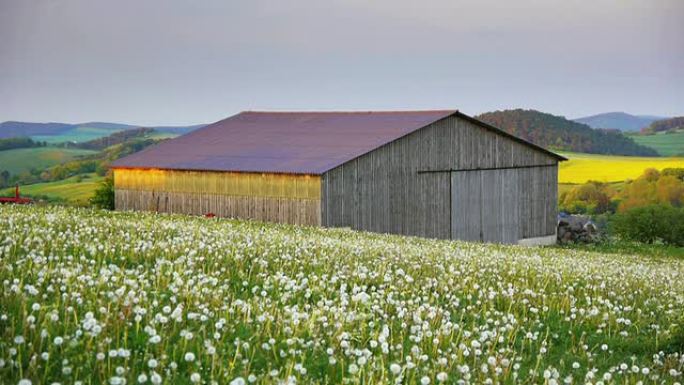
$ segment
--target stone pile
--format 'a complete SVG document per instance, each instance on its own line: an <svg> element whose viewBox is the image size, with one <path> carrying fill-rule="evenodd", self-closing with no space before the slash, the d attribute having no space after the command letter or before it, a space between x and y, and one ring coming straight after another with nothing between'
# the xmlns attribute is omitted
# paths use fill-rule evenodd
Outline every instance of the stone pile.
<svg viewBox="0 0 684 385"><path fill-rule="evenodd" d="M559 243L588 243L597 241L600 235L596 225L589 216L561 214L558 219L557 238Z"/></svg>

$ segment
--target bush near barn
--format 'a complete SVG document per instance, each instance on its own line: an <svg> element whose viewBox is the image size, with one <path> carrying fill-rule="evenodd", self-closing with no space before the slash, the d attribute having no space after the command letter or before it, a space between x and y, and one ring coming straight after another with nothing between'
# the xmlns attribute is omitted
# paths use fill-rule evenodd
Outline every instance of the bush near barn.
<svg viewBox="0 0 684 385"><path fill-rule="evenodd" d="M652 384L681 383L684 369L684 260L656 260L549 248L528 248L431 240L351 231L144 213L123 213L48 206L21 207L1 206L0 218L0 379L7 384L249 384L253 383L348 384L530 384L591 383Z"/></svg>

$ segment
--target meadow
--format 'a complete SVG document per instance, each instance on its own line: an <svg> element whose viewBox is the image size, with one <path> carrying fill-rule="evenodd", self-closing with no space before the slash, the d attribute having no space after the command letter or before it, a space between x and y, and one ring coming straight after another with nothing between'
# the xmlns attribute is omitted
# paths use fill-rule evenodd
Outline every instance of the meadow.
<svg viewBox="0 0 684 385"><path fill-rule="evenodd" d="M78 149L50 147L37 147L33 148L24 148L0 151L0 170L6 170L13 174L18 174L29 171L32 169L44 169L73 160L81 156L94 154L94 151Z"/></svg>
<svg viewBox="0 0 684 385"><path fill-rule="evenodd" d="M662 132L649 135L630 135L629 137L633 139L637 143L655 149L661 156L684 156L684 130L673 133L668 133Z"/></svg>
<svg viewBox="0 0 684 385"><path fill-rule="evenodd" d="M36 198L45 198L63 203L79 206L83 206L88 205L89 200L93 195L103 178L94 173L84 174L53 182L38 183L19 187L21 196ZM0 196L14 196L14 188L0 189Z"/></svg>
<svg viewBox="0 0 684 385"><path fill-rule="evenodd" d="M570 160L560 163L559 168L559 183L564 184L570 183L574 184L585 183L590 180L604 182L618 182L636 178L643 173L644 169L651 168L661 170L665 168L680 168L684 167L684 158L678 157L642 157L620 156L588 154L578 153L562 153Z"/></svg>
<svg viewBox="0 0 684 385"><path fill-rule="evenodd" d="M531 248L442 241L356 232L351 230L312 228L210 218L138 213L108 212L50 206L0 206L0 377L6 384L201 384L302 383L383 384L552 384L586 383L657 384L682 382L684 359L684 261L676 259L653 260L634 256L549 248Z"/></svg>

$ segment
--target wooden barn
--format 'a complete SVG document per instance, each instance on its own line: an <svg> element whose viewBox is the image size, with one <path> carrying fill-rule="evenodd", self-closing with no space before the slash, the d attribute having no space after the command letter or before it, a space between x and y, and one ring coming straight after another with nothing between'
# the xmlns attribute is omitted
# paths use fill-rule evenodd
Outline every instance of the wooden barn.
<svg viewBox="0 0 684 385"><path fill-rule="evenodd" d="M557 212L557 184L558 162L565 158L454 110L441 111L354 112L244 112L177 138L166 141L121 159L113 163L116 209L183 213L200 215L210 213L219 216L298 224L336 227L437 238L509 243L555 243Z"/></svg>

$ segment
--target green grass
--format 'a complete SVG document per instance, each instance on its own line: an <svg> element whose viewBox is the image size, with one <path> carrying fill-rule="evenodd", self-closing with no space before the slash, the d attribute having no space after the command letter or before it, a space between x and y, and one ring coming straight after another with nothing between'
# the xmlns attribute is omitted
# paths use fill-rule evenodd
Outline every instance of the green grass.
<svg viewBox="0 0 684 385"><path fill-rule="evenodd" d="M639 144L655 149L661 156L684 156L684 130L673 133L667 133L663 132L649 135L629 135L633 140Z"/></svg>
<svg viewBox="0 0 684 385"><path fill-rule="evenodd" d="M633 179L641 175L645 169L650 168L661 170L665 168L678 167L684 167L684 157L640 157L620 156L602 155L578 153L562 153L570 160L560 163L559 170L559 183L585 183L590 180L605 182L619 182L629 179Z"/></svg>
<svg viewBox="0 0 684 385"><path fill-rule="evenodd" d="M551 246L553 248L580 251L594 252L608 254L635 255L647 258L675 258L684 260L684 247L680 247L660 244L647 244L635 242L617 241L605 241L591 244L567 244Z"/></svg>
<svg viewBox="0 0 684 385"><path fill-rule="evenodd" d="M350 231L165 214L108 212L79 208L0 205L0 326L0 378L9 385L26 378L34 384L64 383L109 384L166 383L274 384L279 383L316 384L561 384L565 383L666 384L681 382L684 365L684 260L576 249L536 248L444 241Z"/></svg>
<svg viewBox="0 0 684 385"><path fill-rule="evenodd" d="M87 205L89 200L93 195L103 178L93 173L66 179L54 182L39 183L25 186L20 186L20 194L27 197L44 199L42 198L74 205ZM8 188L0 191L0 196L14 196L14 188Z"/></svg>
<svg viewBox="0 0 684 385"><path fill-rule="evenodd" d="M80 156L94 154L94 151L78 149L71 149L51 147L38 147L36 148L28 148L0 151L0 170L7 170L12 174L18 174L29 171L32 169L43 169L73 160Z"/></svg>

